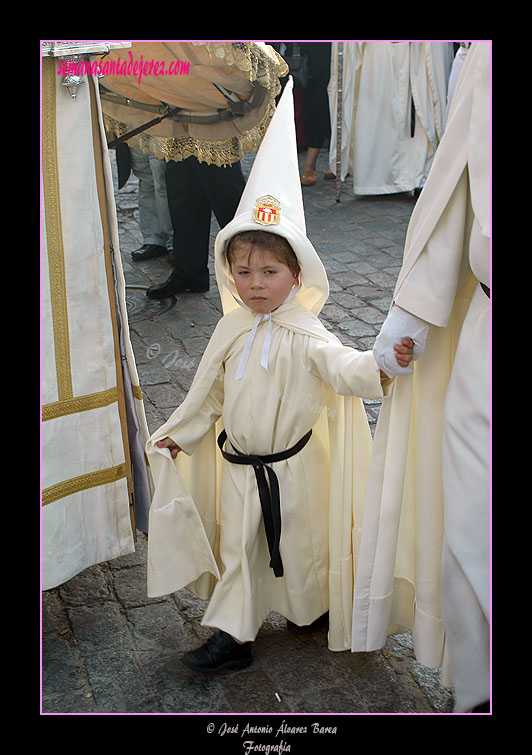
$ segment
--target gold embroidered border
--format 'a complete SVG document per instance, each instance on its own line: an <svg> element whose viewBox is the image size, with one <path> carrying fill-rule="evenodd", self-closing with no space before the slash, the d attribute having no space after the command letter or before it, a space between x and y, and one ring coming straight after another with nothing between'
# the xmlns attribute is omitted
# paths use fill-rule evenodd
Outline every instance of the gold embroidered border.
<svg viewBox="0 0 532 755"><path fill-rule="evenodd" d="M56 78L54 58L42 60L42 92L43 104L42 149L43 198L44 203L52 314L58 393L60 400L69 399L73 394L71 369L69 335L65 272L65 265L62 232L60 189L57 161L56 103Z"/></svg>
<svg viewBox="0 0 532 755"><path fill-rule="evenodd" d="M60 482L43 490L42 495L42 505L45 506L57 500L91 488L114 483L127 477L126 463L122 463L114 467L83 475Z"/></svg>
<svg viewBox="0 0 532 755"><path fill-rule="evenodd" d="M44 405L42 409L42 420L45 421L77 413L105 407L118 400L118 389L116 387L100 392L77 397ZM133 397L138 400L142 400L142 392L140 386L131 385Z"/></svg>
<svg viewBox="0 0 532 755"><path fill-rule="evenodd" d="M81 412L105 407L118 400L118 392L116 387L97 393L96 393L47 404L43 406L42 419L46 421L68 415Z"/></svg>

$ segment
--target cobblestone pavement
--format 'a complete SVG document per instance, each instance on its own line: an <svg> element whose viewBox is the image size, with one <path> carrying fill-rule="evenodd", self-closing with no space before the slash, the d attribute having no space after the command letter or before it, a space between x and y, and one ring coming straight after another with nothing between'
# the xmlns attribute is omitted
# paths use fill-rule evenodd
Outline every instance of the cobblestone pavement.
<svg viewBox="0 0 532 755"><path fill-rule="evenodd" d="M452 712L453 694L439 685L439 672L422 667L414 658L410 634L391 636L383 650L369 653L331 653L327 648L325 628L310 636L287 630L284 618L271 613L254 644L255 663L247 669L204 677L186 669L178 659L184 651L198 646L211 632L200 624L205 604L184 590L163 598L146 598L146 536L139 532L136 553L91 567L64 584L43 594L42 713L76 714L186 714L187 725L198 726L216 752L230 742L229 752L245 752L244 741L268 743L282 751L282 741L295 752L306 752L304 732L279 731L280 723L307 728L306 737L313 737L312 721L337 726L337 737L356 721L356 714L436 714ZM371 348L389 307L401 263L405 234L415 199L409 194L373 197L354 197L349 179L343 184L340 203L335 200L335 181L322 180L328 155L321 151L317 185L303 188L308 235L322 258L330 280L331 296L322 313L322 321L346 344L362 349ZM165 258L134 264L130 253L142 245L138 224L137 185L134 177L116 194L122 257L126 282L129 323L150 432L156 429L184 398L208 339L222 313L211 260L211 290L203 295L183 294L161 302L147 300L144 289L167 278L172 268ZM375 427L380 402L365 403L370 424ZM269 729L263 739L250 727L258 723ZM319 741L330 747L334 733L323 733ZM254 155L247 155L242 164L248 174ZM211 233L212 247L218 228L213 218ZM256 721L252 714L272 714L273 721L261 715Z"/></svg>

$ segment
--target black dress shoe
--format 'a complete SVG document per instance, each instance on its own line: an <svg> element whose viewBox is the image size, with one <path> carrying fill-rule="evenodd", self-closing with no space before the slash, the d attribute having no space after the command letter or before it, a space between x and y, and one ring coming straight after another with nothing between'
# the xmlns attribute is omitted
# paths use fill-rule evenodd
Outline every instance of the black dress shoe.
<svg viewBox="0 0 532 755"><path fill-rule="evenodd" d="M173 273L164 283L152 286L146 291L147 297L153 299L160 299L167 298L178 293L188 292L195 293L202 293L209 290L209 286L202 286L185 282Z"/></svg>
<svg viewBox="0 0 532 755"><path fill-rule="evenodd" d="M132 252L131 256L134 261L141 261L155 258L163 256L167 254L168 250L163 246L151 244L145 244L138 250Z"/></svg>
<svg viewBox="0 0 532 755"><path fill-rule="evenodd" d="M251 642L239 644L227 633L220 631L212 636L204 645L196 650L185 653L182 657L183 664L194 670L204 672L212 672L224 669L242 669L248 667L253 661L251 650Z"/></svg>
<svg viewBox="0 0 532 755"><path fill-rule="evenodd" d="M312 633L317 631L327 624L329 620L329 612L327 612L310 624L306 625L298 625L288 620L287 621L287 628L292 631L298 631L302 633Z"/></svg>

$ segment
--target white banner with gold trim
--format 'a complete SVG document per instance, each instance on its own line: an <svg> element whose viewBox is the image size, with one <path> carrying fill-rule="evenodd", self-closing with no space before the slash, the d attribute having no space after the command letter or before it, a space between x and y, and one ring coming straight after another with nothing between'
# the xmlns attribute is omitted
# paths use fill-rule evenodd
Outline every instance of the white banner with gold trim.
<svg viewBox="0 0 532 755"><path fill-rule="evenodd" d="M49 589L62 583L89 566L135 551L135 509L139 511L139 529L148 513L150 481L142 449L148 434L135 362L129 339L111 176L96 78L87 75L74 100L62 82L56 58L42 59L42 242L41 263L42 475L42 588Z"/></svg>

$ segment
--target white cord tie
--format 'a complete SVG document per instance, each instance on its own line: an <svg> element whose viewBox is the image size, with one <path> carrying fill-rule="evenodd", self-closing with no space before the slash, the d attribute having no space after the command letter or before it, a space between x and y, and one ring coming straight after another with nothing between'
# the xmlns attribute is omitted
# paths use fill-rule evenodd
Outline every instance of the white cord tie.
<svg viewBox="0 0 532 755"><path fill-rule="evenodd" d="M266 334L261 355L261 365L267 372L269 367L269 354L271 346L273 325L272 327L272 313L256 314L253 326L248 336L244 349L235 377L235 381L239 380L243 377L255 338L260 323L264 321L268 322ZM227 283L228 287L238 304L249 311L253 311L232 292L229 277ZM299 285L295 285L284 303L290 301L297 293L299 289Z"/></svg>
<svg viewBox="0 0 532 755"><path fill-rule="evenodd" d="M258 314L255 318L253 326L248 336L244 349L235 377L236 381L240 380L244 374L245 370L258 328L259 324L263 321L268 321L268 327L262 350L261 359L261 366L268 371L269 353L272 334L272 326L271 313L266 314Z"/></svg>

